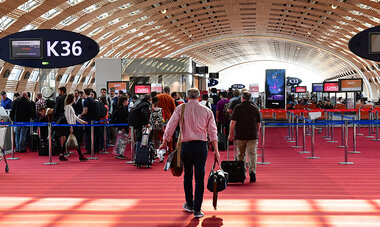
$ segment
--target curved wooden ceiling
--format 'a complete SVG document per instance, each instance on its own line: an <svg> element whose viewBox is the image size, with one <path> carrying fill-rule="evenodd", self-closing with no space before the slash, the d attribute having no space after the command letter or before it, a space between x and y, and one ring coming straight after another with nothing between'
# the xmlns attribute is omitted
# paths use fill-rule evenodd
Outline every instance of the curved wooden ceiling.
<svg viewBox="0 0 380 227"><path fill-rule="evenodd" d="M380 24L380 0L363 0L359 1L347 0L189 0L33 0L26 1L14 0L0 0L0 38L17 31L41 28L50 28L70 30L89 36L99 43L101 50L97 57L117 57L121 58L144 57L178 57L184 55L191 57L200 63L209 66L211 71L219 71L231 66L256 60L274 60L303 65L319 72L328 79L348 77L363 77L368 86L377 94L378 89L380 64L360 58L351 53L347 46L349 39L358 32ZM85 82L91 82L94 75L94 60L86 64L59 70L58 75L68 74L70 78L65 83L72 83L76 75L83 75L79 80L79 88ZM13 69L13 65L2 62L2 75L6 69ZM21 76L20 83L25 79Z"/></svg>

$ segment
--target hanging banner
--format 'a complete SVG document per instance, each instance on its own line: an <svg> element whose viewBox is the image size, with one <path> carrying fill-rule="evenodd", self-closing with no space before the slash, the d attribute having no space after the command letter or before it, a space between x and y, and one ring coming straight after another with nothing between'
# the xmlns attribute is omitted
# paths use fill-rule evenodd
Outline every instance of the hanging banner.
<svg viewBox="0 0 380 227"><path fill-rule="evenodd" d="M249 84L249 92L250 92L252 97L255 98L259 97L259 84Z"/></svg>
<svg viewBox="0 0 380 227"><path fill-rule="evenodd" d="M285 108L285 69L267 69L266 71L265 92L266 96L265 103L265 107L268 108Z"/></svg>

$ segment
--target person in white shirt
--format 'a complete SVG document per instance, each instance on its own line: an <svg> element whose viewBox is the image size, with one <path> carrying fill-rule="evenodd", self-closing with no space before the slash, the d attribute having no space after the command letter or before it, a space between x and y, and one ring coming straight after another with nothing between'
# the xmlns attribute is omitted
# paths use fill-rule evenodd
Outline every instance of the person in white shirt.
<svg viewBox="0 0 380 227"><path fill-rule="evenodd" d="M200 104L205 106L209 108L210 109L212 109L211 103L207 94L203 94L202 97L202 102L201 100Z"/></svg>
<svg viewBox="0 0 380 227"><path fill-rule="evenodd" d="M76 124L76 122L78 122L82 124L87 124L87 122L81 119L77 116L76 117L75 112L72 106L74 102L74 94L70 93L71 94L68 94L65 100L64 112L66 120L67 120L68 124ZM82 133L80 132L80 128L77 126L70 126L70 133L74 133L75 136L77 140L78 144L77 153L78 151L79 159L80 161L84 161L88 159L84 157L84 156L81 151L80 145L82 142Z"/></svg>

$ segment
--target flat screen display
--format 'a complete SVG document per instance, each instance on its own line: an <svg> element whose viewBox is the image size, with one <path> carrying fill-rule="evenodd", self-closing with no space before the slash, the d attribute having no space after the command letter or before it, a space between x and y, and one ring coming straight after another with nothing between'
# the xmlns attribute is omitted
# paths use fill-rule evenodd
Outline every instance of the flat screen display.
<svg viewBox="0 0 380 227"><path fill-rule="evenodd" d="M152 85L151 83L151 92L156 91L154 92L161 93L162 93L163 89L162 88L162 84L160 83L156 83L158 84L153 83Z"/></svg>
<svg viewBox="0 0 380 227"><path fill-rule="evenodd" d="M324 82L323 85L323 92L339 92L339 82Z"/></svg>
<svg viewBox="0 0 380 227"><path fill-rule="evenodd" d="M357 79L343 79L339 80L340 84L340 91L343 92L361 92L363 89L363 80L359 78Z"/></svg>
<svg viewBox="0 0 380 227"><path fill-rule="evenodd" d="M116 93L119 93L120 90L123 91L124 94L127 93L128 89L128 86L129 82L127 81L111 81L107 82L107 92L109 93L111 88L114 88Z"/></svg>
<svg viewBox="0 0 380 227"><path fill-rule="evenodd" d="M43 58L42 49L42 39L10 39L10 58L13 59L41 59Z"/></svg>
<svg viewBox="0 0 380 227"><path fill-rule="evenodd" d="M312 92L323 92L323 83L312 83Z"/></svg>
<svg viewBox="0 0 380 227"><path fill-rule="evenodd" d="M266 72L265 90L266 96L266 108L285 108L285 71L284 69L267 69Z"/></svg>
<svg viewBox="0 0 380 227"><path fill-rule="evenodd" d="M151 85L135 85L135 94L147 94L151 93Z"/></svg>
<svg viewBox="0 0 380 227"><path fill-rule="evenodd" d="M380 52L380 32L375 32L373 33L369 33L370 39L369 46L370 50L370 54L379 54Z"/></svg>
<svg viewBox="0 0 380 227"><path fill-rule="evenodd" d="M307 91L307 87L305 86L297 86L296 88L295 86L296 92L297 93L306 93Z"/></svg>

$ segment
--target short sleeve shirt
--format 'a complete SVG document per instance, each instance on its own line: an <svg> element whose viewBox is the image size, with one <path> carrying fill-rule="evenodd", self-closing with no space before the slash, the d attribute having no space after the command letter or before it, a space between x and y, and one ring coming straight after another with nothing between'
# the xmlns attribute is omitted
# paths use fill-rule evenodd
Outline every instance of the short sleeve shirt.
<svg viewBox="0 0 380 227"><path fill-rule="evenodd" d="M93 99L89 97L83 100L83 108L87 107L88 108L87 110L87 114L83 116L84 120L89 121L87 120L91 120L89 117L89 113L91 110L90 101Z"/></svg>
<svg viewBox="0 0 380 227"><path fill-rule="evenodd" d="M258 138L257 124L261 122L261 119L259 109L253 105L248 101L245 101L235 107L232 114L231 120L237 121L236 122L235 135L235 139L242 140L257 140Z"/></svg>

